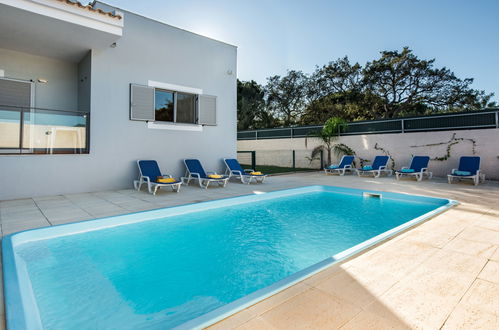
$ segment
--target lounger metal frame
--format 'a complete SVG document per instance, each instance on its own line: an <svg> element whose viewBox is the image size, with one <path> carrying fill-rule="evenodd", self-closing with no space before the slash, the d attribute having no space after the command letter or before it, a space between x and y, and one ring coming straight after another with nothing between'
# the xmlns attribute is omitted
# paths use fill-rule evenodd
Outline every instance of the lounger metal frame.
<svg viewBox="0 0 499 330"><path fill-rule="evenodd" d="M253 179L255 180L255 183L262 183L264 182L267 175L252 175L246 172L254 172L254 169L244 169L244 173L238 170L232 170L228 164L227 163L227 158L223 158L224 162L227 168L226 167L225 175L228 175L229 179L233 177L240 179L242 183L246 184L250 184ZM246 183L244 178L248 178L247 179Z"/></svg>
<svg viewBox="0 0 499 330"><path fill-rule="evenodd" d="M431 171L429 171L427 167L423 167L419 172L403 172L397 171L395 172L397 181L398 180L405 175L409 176L416 177L417 181L422 181L426 175L427 179L431 179L433 174ZM405 169L409 169L411 167L402 167L401 170Z"/></svg>
<svg viewBox="0 0 499 330"><path fill-rule="evenodd" d="M140 164L141 160L137 160L137 164L139 169L139 179L133 181L134 189L140 191L142 184L147 183L148 192L155 195L158 189L162 187L171 187L173 191L178 193L180 190L180 186L182 185L182 181L178 182L170 183L161 183L153 182L148 176L144 176L141 169ZM170 175L166 174L162 174L163 177L174 178Z"/></svg>
<svg viewBox="0 0 499 330"><path fill-rule="evenodd" d="M447 175L449 184L452 184L453 179L457 178L457 179L461 180L462 179L471 179L473 182L475 186L485 181L485 174L480 172L478 169L475 175L464 176L458 175L454 175L455 171L458 171L458 169L452 169L451 174Z"/></svg>
<svg viewBox="0 0 499 330"><path fill-rule="evenodd" d="M356 169L357 175L360 176L366 175L370 175L372 174L374 178L379 178L383 172L387 174L387 176L391 176L393 173L394 172L386 167L388 166L380 166L378 169L374 170L370 170Z"/></svg>
<svg viewBox="0 0 499 330"><path fill-rule="evenodd" d="M349 165L345 165L344 167L340 168L324 168L325 174L327 175L332 174L336 174L336 173L342 176L345 175L346 171L350 171L351 172L355 170L354 167L353 169L351 164ZM349 156L351 155L343 155L339 163L340 165L345 157Z"/></svg>
<svg viewBox="0 0 499 330"><path fill-rule="evenodd" d="M190 181L193 180L198 180L199 186L202 188L207 189L210 183L218 183L219 186L225 187L228 183L229 177L225 177L217 179L213 178L202 178L200 173L192 172L190 172L189 167L188 167L185 159L184 158L184 163L186 167L186 170L185 177L182 177L182 181L188 185L189 185ZM215 172L209 172L205 171L206 175L219 175Z"/></svg>

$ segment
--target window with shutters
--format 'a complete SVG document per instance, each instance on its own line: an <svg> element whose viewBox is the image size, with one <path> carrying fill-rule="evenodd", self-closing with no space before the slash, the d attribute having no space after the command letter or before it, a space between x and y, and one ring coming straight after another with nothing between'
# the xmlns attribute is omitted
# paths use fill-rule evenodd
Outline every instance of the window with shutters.
<svg viewBox="0 0 499 330"><path fill-rule="evenodd" d="M131 84L130 105L130 119L135 120L148 121L151 128L158 128L153 122L162 123L204 125L213 126L217 124L216 111L216 97L208 95L200 95L186 92L154 87ZM166 124L163 128L167 128Z"/></svg>

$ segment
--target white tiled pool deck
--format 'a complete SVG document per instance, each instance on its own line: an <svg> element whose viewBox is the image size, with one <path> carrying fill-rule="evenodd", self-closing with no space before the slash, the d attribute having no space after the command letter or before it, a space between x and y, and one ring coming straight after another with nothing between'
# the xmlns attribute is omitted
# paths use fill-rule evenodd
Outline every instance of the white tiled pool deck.
<svg viewBox="0 0 499 330"><path fill-rule="evenodd" d="M247 194L318 184L426 195L460 200L460 205L353 258L332 267L216 324L211 328L230 329L333 329L337 328L356 329L418 328L431 329L499 329L499 182L488 182L477 187L465 183L450 185L440 179L422 182L396 181L393 177L376 179L350 176L326 176L321 173L298 173L268 178L265 184L249 186L234 182L223 188L201 189L197 186L183 187L179 194L165 191L153 196L142 191L125 190L41 197L0 202L0 226L3 235L23 230L145 210Z"/></svg>

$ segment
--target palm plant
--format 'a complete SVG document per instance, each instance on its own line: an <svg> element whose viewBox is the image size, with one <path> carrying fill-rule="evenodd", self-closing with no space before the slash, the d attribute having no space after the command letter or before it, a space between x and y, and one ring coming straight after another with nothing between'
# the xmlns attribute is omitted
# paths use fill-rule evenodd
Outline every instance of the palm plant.
<svg viewBox="0 0 499 330"><path fill-rule="evenodd" d="M305 146L307 147L309 137L321 142L321 144L313 149L310 158L313 159L317 157L321 152L326 151L327 155L327 163L331 165L331 158L333 149L335 154L339 155L344 153L344 149L342 144L337 144L333 143L338 139L341 127L346 127L346 121L337 117L333 117L328 119L321 130L312 132L305 138Z"/></svg>

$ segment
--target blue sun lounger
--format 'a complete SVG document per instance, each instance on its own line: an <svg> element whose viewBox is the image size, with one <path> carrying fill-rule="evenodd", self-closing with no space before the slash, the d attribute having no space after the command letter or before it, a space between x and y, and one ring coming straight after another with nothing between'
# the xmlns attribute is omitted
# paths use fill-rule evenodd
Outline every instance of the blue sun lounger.
<svg viewBox="0 0 499 330"><path fill-rule="evenodd" d="M139 179L134 181L134 188L139 191L143 183L146 183L148 188L149 193L155 195L158 189L162 187L171 187L173 191L179 192L182 182L176 180L172 182L165 183L157 181L158 177L169 178L173 176L165 174L161 174L160 168L155 160L138 160L137 163L139 170Z"/></svg>
<svg viewBox="0 0 499 330"><path fill-rule="evenodd" d="M448 181L450 185L455 178L459 180L464 179L469 179L473 180L474 185L478 185L480 182L485 180L485 174L480 172L480 157L476 156L462 156L460 159L458 169L453 169L448 176Z"/></svg>
<svg viewBox="0 0 499 330"><path fill-rule="evenodd" d="M263 183L267 175L263 174L251 174L255 169L243 169L237 159L227 159L223 158L224 162L227 168L226 173L230 177L228 178L235 177L241 180L242 183L250 184L253 179L257 183Z"/></svg>
<svg viewBox="0 0 499 330"><path fill-rule="evenodd" d="M368 165L364 166L360 169L356 169L357 174L358 176L367 175L372 175L376 178L380 177L381 173L386 173L388 176L392 175L392 170L388 169L387 166L389 160L389 156L376 156L373 161L371 165Z"/></svg>
<svg viewBox="0 0 499 330"><path fill-rule="evenodd" d="M334 165L334 164L329 166L324 169L326 175L331 174L335 174L344 175L346 171L353 171L352 164L355 157L350 155L344 155L341 159L340 163L338 165Z"/></svg>
<svg viewBox="0 0 499 330"><path fill-rule="evenodd" d="M198 159L184 159L184 163L186 167L186 175L183 179L188 185L191 180L198 180L199 186L203 188L207 189L210 183L216 183L220 186L225 187L229 179L229 176L220 175L220 177L209 177L212 175L218 176L217 172L206 172Z"/></svg>
<svg viewBox="0 0 499 330"><path fill-rule="evenodd" d="M400 170L396 171L396 179L398 180L404 176L416 177L417 181L421 181L425 175L430 180L432 176L432 172L428 171L428 165L430 160L430 156L414 156L409 167L402 167Z"/></svg>

